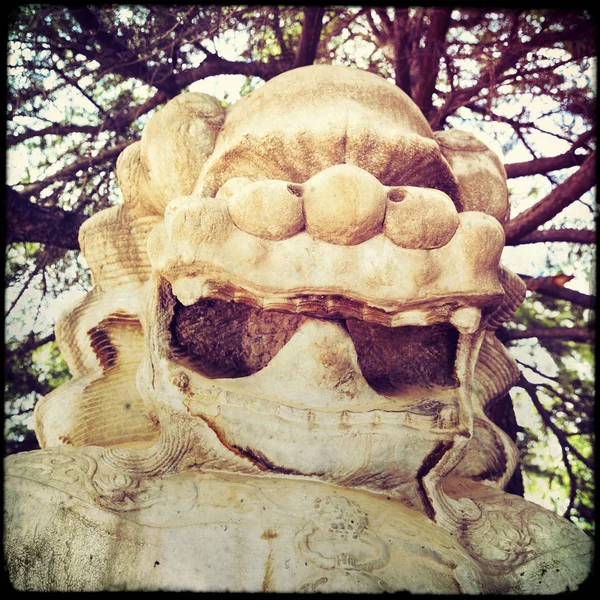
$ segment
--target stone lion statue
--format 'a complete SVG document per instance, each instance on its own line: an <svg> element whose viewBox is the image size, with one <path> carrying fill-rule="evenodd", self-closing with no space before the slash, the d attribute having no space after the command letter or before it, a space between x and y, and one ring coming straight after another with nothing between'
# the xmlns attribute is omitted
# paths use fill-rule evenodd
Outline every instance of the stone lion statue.
<svg viewBox="0 0 600 600"><path fill-rule="evenodd" d="M55 335L74 378L37 403L34 424L42 450L10 456L5 465L5 565L17 589L50 591L153 590L276 592L554 593L577 587L590 573L591 542L574 524L503 490L518 462L518 451L507 435L487 418L486 410L515 384L520 371L493 331L517 309L526 294L522 280L500 265L509 206L505 171L498 157L473 135L459 131L433 132L416 106L399 88L371 73L344 67L310 66L281 74L227 109L206 94L185 93L172 100L149 120L140 139L118 158L117 175L124 203L97 213L81 227L80 244L95 281L92 292L62 315Z"/></svg>

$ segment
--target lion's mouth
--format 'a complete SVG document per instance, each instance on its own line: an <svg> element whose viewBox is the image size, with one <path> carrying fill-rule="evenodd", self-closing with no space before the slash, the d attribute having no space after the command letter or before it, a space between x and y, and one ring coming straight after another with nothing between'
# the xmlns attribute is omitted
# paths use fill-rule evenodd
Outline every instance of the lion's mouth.
<svg viewBox="0 0 600 600"><path fill-rule="evenodd" d="M292 337L307 318L325 319L341 323L351 338L362 374L370 386L380 394L393 395L413 387L427 388L456 388L459 384L455 369L456 353L459 331L449 323L437 323L427 326L407 326L391 327L352 317L344 318L339 311L337 315L331 315L329 299L323 295L318 301L315 297L301 300L301 313L257 308L238 302L229 302L213 298L203 298L188 307L176 301L171 329L173 357L175 361L208 378L237 378L250 376L266 367Z"/></svg>
<svg viewBox="0 0 600 600"><path fill-rule="evenodd" d="M460 342L462 334L449 322L392 327L351 315L357 304L347 299L314 294L293 304L296 310L267 309L212 297L203 297L187 307L171 295L173 314L170 327L170 358L174 366L183 367L204 391L192 401L196 411L215 403L234 404L261 413L283 407L288 419L327 424L335 414L365 424L391 418L421 428L447 429L457 426L458 392L465 375L458 371ZM297 389L307 382L316 389ZM338 308L333 315L330 307L336 300ZM273 389L272 380L277 380L281 387ZM307 364L304 376L297 375ZM345 315L342 306L351 308ZM225 395L215 389L226 389Z"/></svg>
<svg viewBox="0 0 600 600"><path fill-rule="evenodd" d="M253 306L241 301L242 287L236 287L237 298L227 300L211 294L210 289L223 291L228 284L208 285L194 303L184 304L166 279L160 280L156 306L162 316L153 373L163 382L159 387L163 401L182 408L217 439L220 445L273 471L318 475L332 470L334 480L362 481L364 456L370 455L380 473L404 464L384 486L403 485L417 477L423 457L451 446L455 435L468 436L468 409L476 341L485 322L471 322L470 332L460 332L449 320L456 311L469 308L481 315L481 308L462 304L448 309L448 320L441 321L438 301L432 301L432 308L423 303L419 309L424 324L391 327L374 321L375 312L364 310L359 318L342 307L357 308L358 299L324 294L288 294L285 304L277 309ZM336 312L332 314L332 300L337 302ZM349 449L346 455L341 449L347 444Z"/></svg>

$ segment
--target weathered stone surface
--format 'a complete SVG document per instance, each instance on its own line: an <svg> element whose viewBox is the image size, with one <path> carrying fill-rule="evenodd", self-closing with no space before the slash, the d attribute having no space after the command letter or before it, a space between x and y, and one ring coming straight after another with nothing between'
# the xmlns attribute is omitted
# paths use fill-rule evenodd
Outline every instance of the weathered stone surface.
<svg viewBox="0 0 600 600"><path fill-rule="evenodd" d="M6 562L16 588L39 591L130 591L135 590L261 592L346 592L363 593L405 591L424 594L493 593L532 594L542 589L551 594L571 590L586 574L590 561L590 546L585 535L555 515L517 497L463 480L448 481L451 496L473 498L488 520L475 523L457 538L392 497L310 481L268 477L251 478L231 473L187 473L157 478L133 512L106 511L97 502L91 471L100 464L97 448L74 452L67 449L49 449L15 457L6 474L5 497L11 527L5 536ZM20 502L26 494L40 509L30 514ZM475 562L467 549L481 550L484 560Z"/></svg>
<svg viewBox="0 0 600 600"><path fill-rule="evenodd" d="M522 281L499 265L509 201L501 161L471 135L452 131L433 133L415 105L395 85L356 69L318 66L299 69L276 77L225 112L214 98L187 93L171 101L148 122L141 141L124 151L116 169L126 204L100 212L81 229L81 244L94 278L94 289L60 318L56 336L74 378L37 404L34 423L43 450L9 457L5 466L5 563L17 589L47 591L152 590L276 592L555 593L578 587L590 571L591 541L567 520L503 491L518 462L518 448L486 417L486 409L518 380L519 368L493 333L515 311L526 293Z"/></svg>
<svg viewBox="0 0 600 600"><path fill-rule="evenodd" d="M214 151L204 165L194 195L211 198L230 178L239 177L272 179L303 183L327 168L344 164L350 164L365 170L387 186L407 185L439 189L453 198L457 185L456 179L442 155L425 118L401 90L375 75L356 69L327 66L311 66L284 73L254 91L231 108L216 142Z"/></svg>
<svg viewBox="0 0 600 600"><path fill-rule="evenodd" d="M155 442L159 434L157 419L138 393L135 376L144 353L143 308L143 288L152 271L146 249L149 232L160 219L156 216L135 217L129 207L120 205L104 210L90 218L80 229L80 243L92 273L94 289L81 300L66 309L58 319L55 330L56 338L73 378L37 403L34 424L41 447L63 444L77 446L89 445L147 447Z"/></svg>
<svg viewBox="0 0 600 600"><path fill-rule="evenodd" d="M309 179L301 189L305 215L307 231L311 237L335 244L346 245L356 245L369 239L381 231L386 209L386 193L378 180L363 169L358 169L348 164L341 164L324 170Z"/></svg>
<svg viewBox="0 0 600 600"><path fill-rule="evenodd" d="M448 131L436 132L434 137L439 144L443 155L449 163L458 182L456 201L459 208L463 211L481 211L493 216L503 224L507 222L510 217L510 210L506 180L506 173L503 165L498 156L487 147L484 143L468 132L447 130Z"/></svg>
<svg viewBox="0 0 600 600"><path fill-rule="evenodd" d="M300 315L261 310L239 303L229 303L218 300L206 299L188 307L176 303L173 325L173 342L181 359L191 365L201 373L210 377L239 377L249 375L265 367L276 354L290 339L304 318Z"/></svg>
<svg viewBox="0 0 600 600"><path fill-rule="evenodd" d="M201 93L187 93L176 97L151 119L144 129L141 141L131 145L120 156L117 165L117 176L125 202L135 214L163 214L167 204L174 197L191 193L203 164L213 150L217 135L224 121L225 110L215 98Z"/></svg>
<svg viewBox="0 0 600 600"><path fill-rule="evenodd" d="M312 237L306 230L280 242L262 239L240 230L233 224L224 199L208 199L191 196L177 199L169 205L165 218L150 234L148 249L153 266L172 284L175 295L182 304L189 305L204 297L216 297L226 300L247 302L263 308L311 311L301 299L343 297L351 302L345 303L332 303L333 316L352 317L357 309L361 317L388 325L424 325L448 319L461 308L474 306L476 310L496 308L504 294L497 277L498 264L504 241L503 229L494 218L479 212L460 213L455 234L445 246L424 251L400 247L382 232L357 245L334 244ZM348 315L343 305L353 304Z"/></svg>
<svg viewBox="0 0 600 600"><path fill-rule="evenodd" d="M390 195L392 202L388 203L385 220L384 230L386 235L400 247L412 249L434 249L446 245L455 234L460 222L456 208L450 198L445 194L437 190L416 188L412 186L407 186L400 188L391 188Z"/></svg>
<svg viewBox="0 0 600 600"><path fill-rule="evenodd" d="M235 193L228 196L228 205L229 213L234 224L240 229L255 236L271 240L282 240L293 236L304 228L305 223L303 202L286 181L266 181L250 182ZM241 184L242 177L231 181ZM228 191L221 188L220 194L228 194Z"/></svg>

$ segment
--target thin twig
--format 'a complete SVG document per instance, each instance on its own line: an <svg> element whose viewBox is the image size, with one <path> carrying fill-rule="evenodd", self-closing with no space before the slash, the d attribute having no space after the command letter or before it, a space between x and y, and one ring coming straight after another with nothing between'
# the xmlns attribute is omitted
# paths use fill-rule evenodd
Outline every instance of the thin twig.
<svg viewBox="0 0 600 600"><path fill-rule="evenodd" d="M55 335L56 334L52 333L40 339L35 339L32 331L29 336L24 343L21 344L16 351L20 353L26 353L30 351L34 350L47 344L50 342L55 341Z"/></svg>
<svg viewBox="0 0 600 600"><path fill-rule="evenodd" d="M533 371L537 374L541 376L550 380L555 381L559 378L553 377L541 372L537 368L530 365L517 359L516 358L517 363L518 363L524 367Z"/></svg>
<svg viewBox="0 0 600 600"><path fill-rule="evenodd" d="M537 395L536 385L530 382L521 374L520 378L516 385L522 388L527 392L544 423L550 428L557 438L562 447L568 447L572 454L588 468L592 470L594 469L593 463L582 455L569 441L566 433L555 425L551 418L551 413L543 407Z"/></svg>
<svg viewBox="0 0 600 600"><path fill-rule="evenodd" d="M548 384L541 382L543 383L536 384L545 389L565 402L574 403L574 398L567 397L565 394L560 392L552 386Z"/></svg>
<svg viewBox="0 0 600 600"><path fill-rule="evenodd" d="M44 268L46 263L46 257L42 257L38 262L35 267L32 271L23 285L17 296L4 316L5 320L12 311L26 290L29 286L34 277L39 273L40 269Z"/></svg>
<svg viewBox="0 0 600 600"><path fill-rule="evenodd" d="M575 503L577 487L577 481L573 472L568 455L568 453L565 447L561 445L561 449L563 457L563 461L569 478L569 503L563 515L565 518L569 519L570 515Z"/></svg>

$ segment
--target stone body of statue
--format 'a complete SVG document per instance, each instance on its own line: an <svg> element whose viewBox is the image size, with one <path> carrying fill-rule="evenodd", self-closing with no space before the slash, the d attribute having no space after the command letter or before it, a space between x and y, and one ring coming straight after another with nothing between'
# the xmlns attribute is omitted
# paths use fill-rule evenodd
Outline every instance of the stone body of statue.
<svg viewBox="0 0 600 600"><path fill-rule="evenodd" d="M516 309L526 293L520 279L499 265L509 207L505 172L497 156L470 134L452 130L434 133L413 102L391 83L361 70L316 65L281 74L227 109L205 94L187 93L172 100L147 123L141 140L125 149L116 167L124 204L101 211L82 226L79 241L94 278L94 289L57 322L56 338L74 377L35 406L35 427L42 450L10 456L5 463L5 564L14 587L30 590L137 590L470 593L553 593L576 588L590 573L592 542L570 522L503 490L517 463L517 447L486 417L486 409L516 382L519 369L493 333Z"/></svg>

